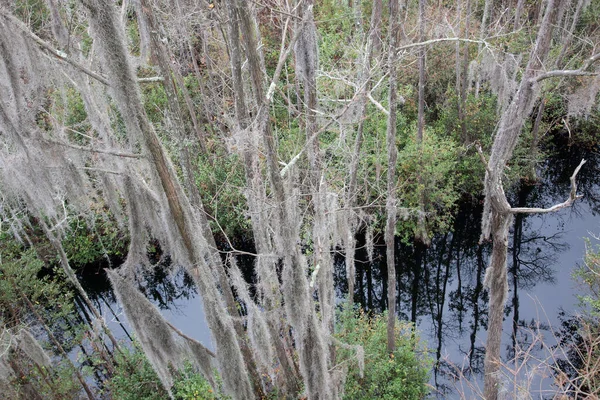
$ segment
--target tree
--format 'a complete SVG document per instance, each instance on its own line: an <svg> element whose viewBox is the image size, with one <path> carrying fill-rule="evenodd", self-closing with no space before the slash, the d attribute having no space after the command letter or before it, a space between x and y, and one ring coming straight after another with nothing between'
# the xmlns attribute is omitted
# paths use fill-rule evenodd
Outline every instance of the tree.
<svg viewBox="0 0 600 400"><path fill-rule="evenodd" d="M537 213L552 212L571 205L577 198L575 179L577 174L585 161L581 162L571 177L572 186L570 196L565 202L546 209L526 208L515 208L510 206L505 194L502 181L507 164L512 156L523 126L531 111L540 92L540 82L545 78L583 73L600 55L593 55L579 71L552 71L543 73L543 66L550 50L553 29L556 22L558 8L553 0L546 5L544 16L521 81L508 106L501 116L489 159L486 164L484 213L482 219L482 232L481 241L491 238L493 245L491 259L485 275L485 284L490 291L488 332L485 361L485 380L484 395L486 399L497 399L500 385L500 350L503 315L508 288L506 265L509 229L515 213Z"/></svg>

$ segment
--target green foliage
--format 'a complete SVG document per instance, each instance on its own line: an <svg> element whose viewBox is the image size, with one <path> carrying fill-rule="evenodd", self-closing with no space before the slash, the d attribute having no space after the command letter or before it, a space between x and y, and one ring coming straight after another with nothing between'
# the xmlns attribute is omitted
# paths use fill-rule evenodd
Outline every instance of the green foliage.
<svg viewBox="0 0 600 400"><path fill-rule="evenodd" d="M8 326L16 326L29 315L30 311L28 306L22 297L25 296L33 305L39 313L48 318L47 325L57 324L64 325L64 318L72 317L73 309L72 294L65 285L66 278L61 269L56 269L53 274L40 277L44 264L38 257L34 250L23 248L5 233L0 235L0 241L2 245L0 251L0 310L3 321Z"/></svg>
<svg viewBox="0 0 600 400"><path fill-rule="evenodd" d="M48 26L48 21L50 17L50 14L45 2L42 0L16 0L15 5L14 14L21 20L27 23L33 32L39 35L42 29Z"/></svg>
<svg viewBox="0 0 600 400"><path fill-rule="evenodd" d="M208 400L225 399L225 396L221 394L217 395L203 376L194 370L191 364L187 363L180 375L178 379L174 382L173 391L174 397L178 400Z"/></svg>
<svg viewBox="0 0 600 400"><path fill-rule="evenodd" d="M580 282L584 289L585 293L579 296L579 298L582 304L592 317L596 318L600 318L600 245L592 246L590 240L586 239L586 252L584 260L584 265L578 268L575 273L575 278Z"/></svg>
<svg viewBox="0 0 600 400"><path fill-rule="evenodd" d="M404 322L396 321L396 351L392 354L387 354L387 314L368 316L362 310L356 311L345 308L339 316L336 337L345 344L363 346L365 354L365 362L364 377L360 378L353 350L339 349L337 355L339 361L348 360L350 366L345 388L344 399L423 399L429 392L427 385L429 378L430 361L423 356L425 350L416 335L413 326Z"/></svg>
<svg viewBox="0 0 600 400"><path fill-rule="evenodd" d="M343 44L349 41L355 33L354 17L351 9L347 7L340 7L339 2L332 0L320 2L319 7L315 7L315 20L319 21L317 25L319 40L319 63L321 68L325 70L329 70L333 68L351 68L358 54L356 50L353 46L344 46Z"/></svg>
<svg viewBox="0 0 600 400"><path fill-rule="evenodd" d="M127 241L123 232L120 231L115 221L104 215L99 212L95 214L95 220L92 224L79 217L74 218L69 221L70 228L63 241L63 246L72 267L83 267L90 264L97 263L106 257L114 256L117 257L124 257L127 251Z"/></svg>
<svg viewBox="0 0 600 400"><path fill-rule="evenodd" d="M164 112L167 108L168 100L166 92L162 83L160 82L154 82L141 85L142 99L145 110L151 122L156 125L160 125L165 123ZM142 76L145 74L145 70L141 72Z"/></svg>
<svg viewBox="0 0 600 400"><path fill-rule="evenodd" d="M91 138L95 135L88 120L84 102L80 94L74 87L69 86L61 90L52 91L50 96L51 106L50 113L52 116L44 116L45 128L49 129L51 125L47 118L53 118L60 124L65 127L69 140L78 145L88 145Z"/></svg>
<svg viewBox="0 0 600 400"><path fill-rule="evenodd" d="M131 53L136 56L140 56L141 44L139 29L135 15L133 12L129 12L127 16L126 29L126 34L127 40L129 47Z"/></svg>
<svg viewBox="0 0 600 400"><path fill-rule="evenodd" d="M214 218L211 221L211 230L217 234L225 234L232 239L249 231L249 222L246 216L246 200L243 194L243 189L245 185L245 179L242 165L238 157L232 154L228 154L224 148L216 148L213 155L202 155L197 159L196 183L200 191L205 211Z"/></svg>
<svg viewBox="0 0 600 400"><path fill-rule="evenodd" d="M167 392L162 385L156 373L151 366L140 347L136 345L132 349L122 346L122 353L117 355L117 366L114 375L109 381L105 382L108 390L112 398L116 400L160 400L168 398Z"/></svg>
<svg viewBox="0 0 600 400"><path fill-rule="evenodd" d="M398 181L400 205L409 209L409 218L399 224L399 234L412 237L417 228L417 219L410 210L418 210L422 198L424 202L424 210L427 216L428 231L447 229L451 221L451 210L458 198L458 194L456 190L454 173L457 163L458 147L453 139L442 137L432 130L426 130L422 144L417 143L414 134L408 136L398 155ZM414 132L416 128L408 130Z"/></svg>
<svg viewBox="0 0 600 400"><path fill-rule="evenodd" d="M169 398L167 392L138 344L134 343L133 348L123 347L123 352L116 357L118 365L112 378L106 382L108 392L111 398L117 400L156 400ZM229 398L221 392L215 393L209 384L200 373L196 372L191 363L186 363L185 367L179 372L171 390L175 400L225 400Z"/></svg>

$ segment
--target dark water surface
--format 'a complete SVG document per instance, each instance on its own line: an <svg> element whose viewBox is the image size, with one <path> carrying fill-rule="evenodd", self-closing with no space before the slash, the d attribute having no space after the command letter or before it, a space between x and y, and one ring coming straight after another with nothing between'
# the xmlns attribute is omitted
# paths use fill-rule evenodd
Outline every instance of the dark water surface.
<svg viewBox="0 0 600 400"><path fill-rule="evenodd" d="M588 159L578 176L579 193L585 196L572 207L550 214L516 216L509 240L508 268L509 290L505 314L503 344L505 361L508 367L515 367L513 357L533 342L532 351L543 359L550 357L535 337L540 334L547 345L554 345L562 322L577 311L578 296L581 292L572 277L575 268L582 264L585 251L585 239L600 233L600 196L598 170L598 156L596 151L564 147L540 169L541 182L535 185L520 184L511 191L510 201L513 206L547 207L566 200L570 190L569 178L582 157ZM482 201L469 201L459 205L453 227L449 232L435 236L430 246L408 245L397 241L396 260L399 295L397 309L400 318L415 323L436 362L431 382L436 387L440 398L459 398L456 387L464 393L464 398L472 398L481 382L487 319L487 293L483 286L483 279L491 248L489 244L479 244ZM163 312L169 321L186 333L212 348L210 333L207 328L201 303L190 280L182 272L169 277L160 272L148 272L141 281L141 286L146 294ZM383 239L376 239L373 262L369 263L365 247L357 249L357 276L355 300L368 310L380 311L386 308L387 272ZM98 275L84 278L84 282L117 334L123 331L116 316L129 328L105 281ZM347 288L343 260L336 263L336 282L338 297L343 299ZM534 373L531 381L538 393L551 389L552 375L542 379ZM509 399L514 395L511 377L507 374L505 381ZM251 276L251 261L240 260L239 264ZM537 364L533 363L519 375L522 379ZM458 382L452 377L463 374L470 379ZM364 237L358 237L358 246L364 243ZM525 389L531 393L535 390L530 385Z"/></svg>

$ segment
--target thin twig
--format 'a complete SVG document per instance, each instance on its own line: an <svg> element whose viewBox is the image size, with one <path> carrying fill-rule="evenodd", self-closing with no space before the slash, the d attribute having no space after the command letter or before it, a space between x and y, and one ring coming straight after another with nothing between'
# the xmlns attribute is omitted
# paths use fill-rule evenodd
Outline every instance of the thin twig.
<svg viewBox="0 0 600 400"><path fill-rule="evenodd" d="M142 154L127 153L116 151L101 149L96 149L84 147L49 139L44 140L50 143L82 151L111 155L120 157L129 158L137 158L135 159L143 158Z"/></svg>
<svg viewBox="0 0 600 400"><path fill-rule="evenodd" d="M188 340L193 342L198 345L202 347L211 357L215 358L216 356L214 353L207 348L201 343L195 339L191 337L190 337L181 331L176 327L170 323L171 322L166 321L168 326L180 336Z"/></svg>

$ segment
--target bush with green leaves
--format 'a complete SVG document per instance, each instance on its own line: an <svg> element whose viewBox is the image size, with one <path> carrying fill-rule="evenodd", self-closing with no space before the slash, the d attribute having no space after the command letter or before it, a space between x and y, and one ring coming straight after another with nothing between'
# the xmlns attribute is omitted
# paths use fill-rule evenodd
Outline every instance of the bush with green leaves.
<svg viewBox="0 0 600 400"><path fill-rule="evenodd" d="M346 307L341 313L338 322L336 338L349 345L361 345L364 349L364 376L360 377L354 350L339 349L337 356L340 362L346 360L349 364L349 372L346 381L344 399L403 399L408 400L425 398L430 391L427 385L431 363L425 353L425 348L420 342L412 324L400 321L396 321L396 350L390 355L387 351L387 313L370 316L361 310L353 310Z"/></svg>
<svg viewBox="0 0 600 400"><path fill-rule="evenodd" d="M110 380L106 382L106 388L109 393L111 398L115 400L160 400L168 398L167 392L162 385L158 377L139 346L135 345L132 349L122 346L122 352L116 356L117 362L117 366L114 375Z"/></svg>
<svg viewBox="0 0 600 400"><path fill-rule="evenodd" d="M106 389L112 400L156 400L168 398L168 393L162 385L157 375L138 344L134 343L132 348L123 347L122 353L117 356L118 365L112 378L106 384ZM205 378L195 370L191 363L186 363L185 367L176 374L176 378L171 389L174 398L178 400L224 400L229 399L219 389L217 394ZM217 384L221 383L217 375Z"/></svg>

